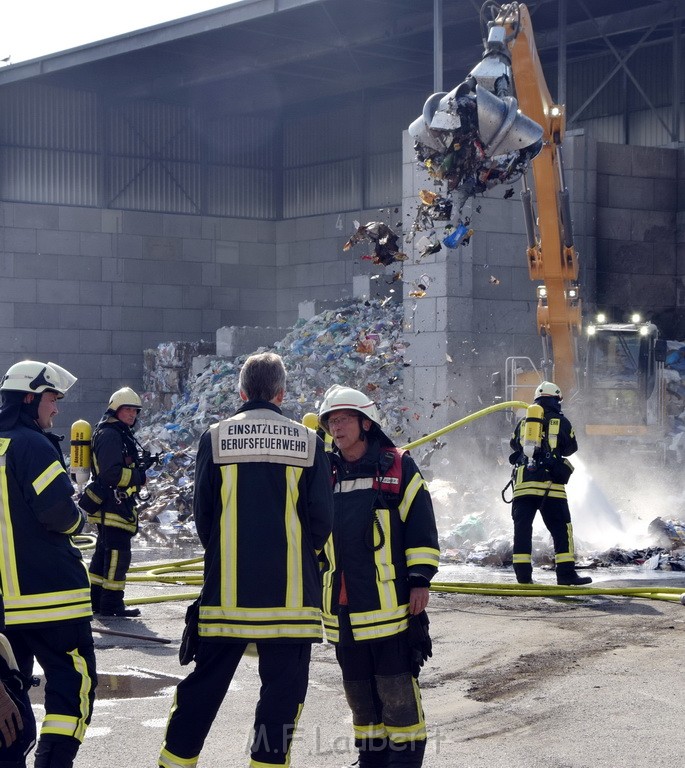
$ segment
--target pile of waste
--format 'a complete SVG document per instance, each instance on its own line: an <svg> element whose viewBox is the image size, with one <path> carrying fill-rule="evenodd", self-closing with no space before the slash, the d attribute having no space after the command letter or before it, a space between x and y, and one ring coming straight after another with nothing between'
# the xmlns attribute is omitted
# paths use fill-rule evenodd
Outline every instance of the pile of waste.
<svg viewBox="0 0 685 768"><path fill-rule="evenodd" d="M288 385L282 411L299 421L306 412L316 411L325 392L333 383L359 388L382 405L384 427L389 434L399 436L404 432L405 420L402 392L402 369L405 364L404 353L408 345L401 337L403 325L403 308L401 304L375 300L352 302L337 309L325 311L306 321L299 321L285 338L275 344L272 350L282 356L288 375ZM146 423L137 433L140 442L160 442L173 449L184 449L194 445L209 425L232 414L241 404L238 391L239 371L247 356L232 358L208 358L206 369L175 400L171 410L145 414Z"/></svg>
<svg viewBox="0 0 685 768"><path fill-rule="evenodd" d="M647 570L685 571L685 523L658 518L649 525L645 539L653 545L627 549L614 547L601 551L595 551L581 542L577 542L579 550L585 553L582 566L598 568L626 565L639 566ZM497 567L505 567L512 565L512 530L492 528L492 516L484 512L467 514L459 523L440 530L441 561L445 562ZM535 566L553 566L555 559L550 537L546 534L534 535L532 557Z"/></svg>
<svg viewBox="0 0 685 768"><path fill-rule="evenodd" d="M396 439L404 433L406 421L402 392L402 371L407 343L402 340L403 309L401 304L385 301L353 301L334 310L327 310L306 321L300 321L272 350L282 356L288 375L287 395L283 405L284 413L300 422L306 412L317 412L324 393L333 384L349 385L362 390L381 405L385 431ZM193 497L195 457L199 438L209 425L232 414L241 404L238 392L238 375L246 356L231 358L210 357L204 371L178 396L170 410L155 413L145 409L144 425L136 431L137 439L151 452L160 454L160 463L148 471L149 482L143 495L147 494L141 505L141 519L187 527Z"/></svg>

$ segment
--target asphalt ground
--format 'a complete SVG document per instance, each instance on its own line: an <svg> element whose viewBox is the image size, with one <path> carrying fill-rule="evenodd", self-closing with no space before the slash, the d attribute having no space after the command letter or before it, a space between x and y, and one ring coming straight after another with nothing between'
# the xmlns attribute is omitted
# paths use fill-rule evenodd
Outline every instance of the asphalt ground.
<svg viewBox="0 0 685 768"><path fill-rule="evenodd" d="M420 675L429 739L424 765L430 768L648 768L683 765L685 702L683 663L685 605L635 597L578 596L569 598L484 596L434 593L429 608L435 652ZM177 663L187 601L142 604L140 619L96 619L93 624L100 681L92 722L75 764L81 768L155 768L175 685L188 670ZM356 760L351 737L351 722L332 645L314 645L309 691L292 751L292 768L341 768ZM203 768L240 768L248 766L251 725L259 690L256 657L245 656L203 749L199 764ZM641 586L660 582L685 589L685 578L656 572L619 581L594 574L596 582L609 586ZM197 589L144 583L127 587L127 598L147 598ZM36 703L41 700L41 689L34 689ZM35 705L39 719L43 708Z"/></svg>

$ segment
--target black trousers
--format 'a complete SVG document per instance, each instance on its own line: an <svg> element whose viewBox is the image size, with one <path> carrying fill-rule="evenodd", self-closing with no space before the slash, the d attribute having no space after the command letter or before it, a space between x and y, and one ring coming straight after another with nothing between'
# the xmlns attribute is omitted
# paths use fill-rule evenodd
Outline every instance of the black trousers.
<svg viewBox="0 0 685 768"><path fill-rule="evenodd" d="M14 652L20 672L27 677L32 677L34 658L38 661L44 672L44 696L45 712L37 748L36 765L39 765L38 754L49 752L55 744L61 753L75 756L91 718L97 683L96 664L91 628L88 619L71 622L56 622L38 627L8 627L5 632ZM72 765L69 760L60 762L47 760L44 765L65 766Z"/></svg>
<svg viewBox="0 0 685 768"><path fill-rule="evenodd" d="M105 525L98 525L96 546L89 567L91 583L94 588L100 588L103 592L97 592L99 599L94 601L94 611L103 608L116 608L122 606L126 579L126 575L131 563L131 541L134 534L120 529Z"/></svg>
<svg viewBox="0 0 685 768"><path fill-rule="evenodd" d="M339 618L341 627L341 642L336 645L336 656L342 671L344 689L353 717L355 745L359 751L359 768L374 768L382 766L409 766L417 768L422 765L426 742L425 722L418 682L411 674L411 655L407 631L381 640L358 642L352 640L348 625L349 620L343 610Z"/></svg>
<svg viewBox="0 0 685 768"><path fill-rule="evenodd" d="M218 641L201 640L194 669L177 687L159 763L164 768L175 768L179 765L195 766L208 733L225 696L247 644ZM256 645L259 654L260 696L255 713L253 742L251 748L251 758L255 763L282 766L289 764L288 754L299 716L306 696L311 650L311 643L274 643L257 641ZM230 742L235 742L235 734L230 734Z"/></svg>
<svg viewBox="0 0 685 768"><path fill-rule="evenodd" d="M517 577L521 574L529 576L532 569L532 536L533 524L536 513L540 511L544 523L552 537L554 546L556 563L574 565L575 561L573 535L570 513L567 500L560 498L527 495L514 498L512 506L512 515L514 526L513 561Z"/></svg>

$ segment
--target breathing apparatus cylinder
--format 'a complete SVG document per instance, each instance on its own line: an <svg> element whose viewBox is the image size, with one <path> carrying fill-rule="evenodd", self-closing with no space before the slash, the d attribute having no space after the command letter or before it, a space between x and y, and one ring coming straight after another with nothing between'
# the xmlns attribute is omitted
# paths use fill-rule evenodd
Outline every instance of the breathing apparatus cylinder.
<svg viewBox="0 0 685 768"><path fill-rule="evenodd" d="M523 451L527 458L529 467L534 464L534 456L535 450L541 448L543 439L544 409L539 404L531 404L527 409L523 429L523 438L522 443Z"/></svg>
<svg viewBox="0 0 685 768"><path fill-rule="evenodd" d="M90 479L91 463L91 445L92 429L90 424L86 421L81 419L74 422L71 427L70 454L70 472L74 477L79 487L83 487Z"/></svg>

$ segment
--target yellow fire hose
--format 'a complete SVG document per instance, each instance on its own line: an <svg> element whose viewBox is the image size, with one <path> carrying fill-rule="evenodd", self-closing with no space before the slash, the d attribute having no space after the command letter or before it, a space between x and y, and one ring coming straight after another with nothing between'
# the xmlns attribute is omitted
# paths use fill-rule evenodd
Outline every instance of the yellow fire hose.
<svg viewBox="0 0 685 768"><path fill-rule="evenodd" d="M610 596L637 597L655 599L673 602L682 602L683 588L657 586L620 588L580 587L535 584L501 583L442 582L433 582L430 586L431 591L439 592L484 595L536 597L570 597L599 595Z"/></svg>
<svg viewBox="0 0 685 768"><path fill-rule="evenodd" d="M430 587L431 591L438 592L497 596L560 597L601 595L645 598L684 603L685 595L682 588L658 586L626 588L576 587L536 584L449 582L433 582ZM129 569L126 581L140 583L146 582L170 585L203 585L203 556L190 559L136 566ZM522 401L508 401L487 407L402 447L407 450L420 446L451 431L494 412L511 408L527 408L529 404ZM200 592L189 592L177 594L167 594L150 597L126 599L126 605L137 605L182 600L194 600ZM95 536L87 534L76 537L79 549L92 549L95 545Z"/></svg>
<svg viewBox="0 0 685 768"><path fill-rule="evenodd" d="M624 587L582 587L536 584L461 582L432 582L429 589L434 592L497 596L548 597L615 596L656 599L671 602L682 602L683 588L660 586ZM140 583L144 582L165 584L186 585L202 585L202 562L203 558L199 557L194 559L132 568L136 573L127 577L127 581ZM127 605L136 605L181 600L193 600L199 595L198 591L178 594L169 594L143 598L134 598L126 601ZM195 566L196 574L187 573Z"/></svg>
<svg viewBox="0 0 685 768"><path fill-rule="evenodd" d="M529 404L522 401L506 401L508 402L499 403L485 408L459 420L430 434L416 440L404 446L403 449L410 450L437 438L453 430L492 413L501 410L510 409L527 408Z"/></svg>

